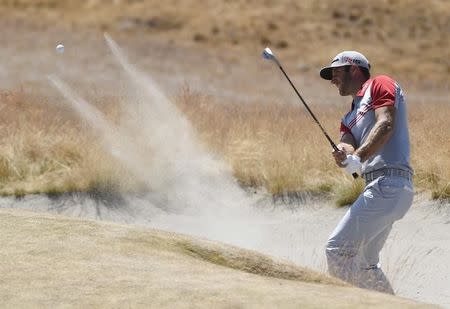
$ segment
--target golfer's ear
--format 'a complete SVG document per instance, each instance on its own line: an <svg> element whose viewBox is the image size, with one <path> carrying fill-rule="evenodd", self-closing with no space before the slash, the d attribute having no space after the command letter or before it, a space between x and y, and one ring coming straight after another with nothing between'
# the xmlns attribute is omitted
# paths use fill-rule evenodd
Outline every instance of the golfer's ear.
<svg viewBox="0 0 450 309"><path fill-rule="evenodd" d="M358 72L359 68L357 65L353 64L352 63L350 70L352 74L356 74L354 73Z"/></svg>

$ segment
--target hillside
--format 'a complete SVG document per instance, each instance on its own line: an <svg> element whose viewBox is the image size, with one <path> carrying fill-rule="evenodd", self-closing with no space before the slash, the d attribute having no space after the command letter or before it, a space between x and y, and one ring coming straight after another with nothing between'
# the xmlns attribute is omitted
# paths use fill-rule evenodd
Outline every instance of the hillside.
<svg viewBox="0 0 450 309"><path fill-rule="evenodd" d="M117 307L144 308L227 308L231 307L264 308L429 308L434 307L399 298L349 287L339 281L280 260L276 260L258 253L200 239L164 232L108 223L72 219L65 217L19 210L0 209L0 240L3 245L0 255L1 260L0 303L6 307L22 308L75 307L106 308Z"/></svg>
<svg viewBox="0 0 450 309"><path fill-rule="evenodd" d="M268 45L276 48L289 63L303 70L315 69L324 65L338 52L345 49L359 50L368 55L375 73L380 72L393 74L396 78L417 84L424 88L440 86L448 87L450 68L449 32L450 28L450 3L445 0L435 0L429 1L409 0L365 2L353 0L345 1L315 0L295 1L291 0L267 1L230 0L226 1L214 0L210 1L188 0L179 1L93 0L87 1L21 0L1 1L0 13L1 19L11 19L17 22L33 23L37 29L51 29L55 26L65 25L78 32L97 30L98 31L119 32L162 39L176 45L193 44L203 49L212 49L219 53L248 54L259 53L262 47Z"/></svg>

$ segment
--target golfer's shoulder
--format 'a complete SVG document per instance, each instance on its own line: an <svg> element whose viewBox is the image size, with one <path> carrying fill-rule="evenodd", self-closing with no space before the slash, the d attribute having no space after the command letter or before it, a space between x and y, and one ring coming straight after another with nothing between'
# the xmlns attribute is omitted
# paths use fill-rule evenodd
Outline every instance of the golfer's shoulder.
<svg viewBox="0 0 450 309"><path fill-rule="evenodd" d="M374 77L372 81L371 89L372 93L389 92L395 92L395 91L399 86L397 82L392 78L386 75L379 75L375 77Z"/></svg>
<svg viewBox="0 0 450 309"><path fill-rule="evenodd" d="M396 82L392 77L385 75L378 75L373 78L372 83L374 85L387 85L396 84Z"/></svg>

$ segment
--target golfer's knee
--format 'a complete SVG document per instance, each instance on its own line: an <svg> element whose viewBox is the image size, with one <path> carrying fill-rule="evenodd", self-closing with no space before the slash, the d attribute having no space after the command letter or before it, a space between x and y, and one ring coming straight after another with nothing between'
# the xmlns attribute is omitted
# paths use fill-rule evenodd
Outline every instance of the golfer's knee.
<svg viewBox="0 0 450 309"><path fill-rule="evenodd" d="M357 251L354 247L347 244L343 244L332 240L328 240L325 250L328 266L331 272L335 267L341 267L348 263L350 263L355 256Z"/></svg>
<svg viewBox="0 0 450 309"><path fill-rule="evenodd" d="M327 258L328 259L332 259L336 258L345 254L346 250L346 249L343 243L330 238L327 242L327 243L325 247L325 251Z"/></svg>
<svg viewBox="0 0 450 309"><path fill-rule="evenodd" d="M343 273L342 275L343 268L345 261L342 257L341 251L338 247L334 247L327 245L325 249L326 257L327 259L328 273L333 276L340 278L342 278Z"/></svg>
<svg viewBox="0 0 450 309"><path fill-rule="evenodd" d="M325 249L326 256L329 267L331 265L340 264L343 262L343 258L346 254L345 250L343 248L339 247L331 246L327 245Z"/></svg>
<svg viewBox="0 0 450 309"><path fill-rule="evenodd" d="M327 259L332 258L336 253L337 247L330 245L330 243L328 242L325 247L325 251Z"/></svg>

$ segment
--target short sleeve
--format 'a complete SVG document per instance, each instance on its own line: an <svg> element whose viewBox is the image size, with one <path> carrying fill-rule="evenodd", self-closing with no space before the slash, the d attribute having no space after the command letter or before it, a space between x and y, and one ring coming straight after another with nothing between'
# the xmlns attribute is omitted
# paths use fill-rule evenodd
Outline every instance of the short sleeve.
<svg viewBox="0 0 450 309"><path fill-rule="evenodd" d="M376 77L373 81L371 88L372 107L375 109L380 107L387 106L394 106L396 99L396 90L397 86L394 80L386 76L381 75Z"/></svg>

